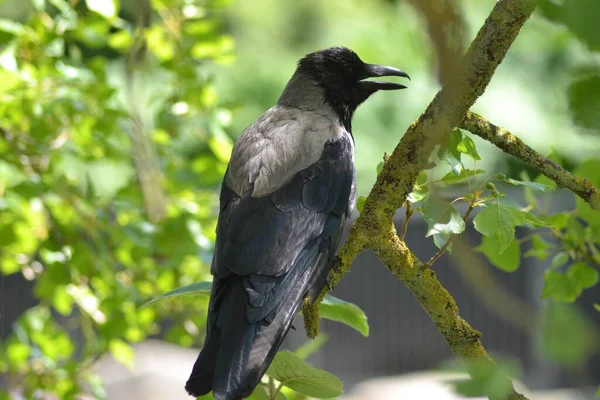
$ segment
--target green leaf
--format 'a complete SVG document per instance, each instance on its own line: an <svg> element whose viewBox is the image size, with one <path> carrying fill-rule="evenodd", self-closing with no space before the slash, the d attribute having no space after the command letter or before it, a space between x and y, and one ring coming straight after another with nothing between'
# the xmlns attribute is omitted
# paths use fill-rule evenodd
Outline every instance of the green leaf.
<svg viewBox="0 0 600 400"><path fill-rule="evenodd" d="M443 183L449 184L453 184L468 180L478 175L485 174L486 172L485 170L477 169L478 170L463 169L458 175L453 172L450 172L441 179Z"/></svg>
<svg viewBox="0 0 600 400"><path fill-rule="evenodd" d="M214 134L208 141L208 146L218 159L226 163L229 162L230 157L233 149L233 142L229 137L224 134Z"/></svg>
<svg viewBox="0 0 600 400"><path fill-rule="evenodd" d="M428 197L423 202L421 209L423 215L428 224L428 230L426 234L426 237L436 234L449 235L454 234L458 234L464 231L466 224L456 209L448 202L436 198Z"/></svg>
<svg viewBox="0 0 600 400"><path fill-rule="evenodd" d="M462 132L458 129L455 129L449 134L445 137L443 142L442 142L438 151L438 157L450 165L455 174L459 174L462 169L461 158L461 154L458 149L458 145L461 143L463 136Z"/></svg>
<svg viewBox="0 0 600 400"><path fill-rule="evenodd" d="M331 373L312 367L290 352L285 351L277 353L266 374L281 382L285 386L301 394L312 397L319 398L335 398L340 396L343 392L343 385L342 381Z"/></svg>
<svg viewBox="0 0 600 400"><path fill-rule="evenodd" d="M129 368L134 368L134 359L135 357L134 352L131 346L125 342L119 339L114 339L109 342L109 350L114 359Z"/></svg>
<svg viewBox="0 0 600 400"><path fill-rule="evenodd" d="M582 163L574 172L576 176L589 179L596 188L600 188L600 174L597 172L600 171L600 160L591 159ZM577 196L576 199L576 207L578 216L589 224L597 229L600 229L600 212L591 208L587 202Z"/></svg>
<svg viewBox="0 0 600 400"><path fill-rule="evenodd" d="M6 92L10 92L16 88L21 82L21 78L17 74L0 68L0 94Z"/></svg>
<svg viewBox="0 0 600 400"><path fill-rule="evenodd" d="M596 0L577 0L561 2L557 2L549 0L538 0L538 4L542 15L556 23L561 23L566 26L569 30L573 34L593 51L600 51L600 38L597 32L597 23L600 18L600 6Z"/></svg>
<svg viewBox="0 0 600 400"><path fill-rule="evenodd" d="M424 185L427 183L427 174L425 170L424 170L419 173L412 192L408 195L407 200L414 204L424 199L428 194L428 186Z"/></svg>
<svg viewBox="0 0 600 400"><path fill-rule="evenodd" d="M421 189L416 189L408 195L407 200L414 204L422 200L427 197L428 193L428 189L426 186Z"/></svg>
<svg viewBox="0 0 600 400"><path fill-rule="evenodd" d="M568 221L566 230L568 239L576 245L581 244L586 239L586 235L584 227L579 223L575 217L571 217Z"/></svg>
<svg viewBox="0 0 600 400"><path fill-rule="evenodd" d="M366 337L369 335L369 327L366 314L359 307L354 304L350 303L329 295L327 294L319 306L319 317L344 323L356 330Z"/></svg>
<svg viewBox="0 0 600 400"><path fill-rule="evenodd" d="M383 161L379 163L378 164L376 168L376 171L378 175L382 170L384 166L384 162Z"/></svg>
<svg viewBox="0 0 600 400"><path fill-rule="evenodd" d="M116 0L86 0L86 4L89 10L93 11L107 18L111 19L117 16L118 4Z"/></svg>
<svg viewBox="0 0 600 400"><path fill-rule="evenodd" d="M499 242L499 250L501 254L510 244L514 237L514 231L516 226L522 224L525 218L522 212L508 205L502 203L498 200L477 214L473 221L475 229L483 235Z"/></svg>
<svg viewBox="0 0 600 400"><path fill-rule="evenodd" d="M16 36L26 36L24 37L32 38L36 36L35 31L28 26L22 24L11 19L0 18L0 32L4 32Z"/></svg>
<svg viewBox="0 0 600 400"><path fill-rule="evenodd" d="M571 214L569 213L559 213L546 218L548 219L547 220L554 229L560 229L558 230L565 228L567 224Z"/></svg>
<svg viewBox="0 0 600 400"><path fill-rule="evenodd" d="M590 288L596 285L600 279L600 275L598 271L594 268L590 266L583 262L579 262L570 266L568 270L567 275L572 281L575 288L578 294L585 289Z"/></svg>
<svg viewBox="0 0 600 400"><path fill-rule="evenodd" d="M553 246L543 240L540 234L535 234L532 238L532 248L525 253L525 257L533 257L537 258L541 260L545 260L549 256L548 249Z"/></svg>
<svg viewBox="0 0 600 400"><path fill-rule="evenodd" d="M542 298L552 298L559 301L572 302L577 298L577 291L572 280L567 276L554 270L547 270L544 275L544 279L545 285L542 291Z"/></svg>
<svg viewBox="0 0 600 400"><path fill-rule="evenodd" d="M467 397L488 397L494 399L505 399L513 389L511 380L505 378L508 377L518 377L520 374L519 364L513 361L511 362L507 360L501 363L477 362L467 362L469 371L477 370L477 379L457 380L452 382L459 393Z"/></svg>
<svg viewBox="0 0 600 400"><path fill-rule="evenodd" d="M482 159L478 153L475 145L472 139L469 136L465 135L464 136L457 146L457 150L462 153L467 155L473 159L473 160L477 161Z"/></svg>
<svg viewBox="0 0 600 400"><path fill-rule="evenodd" d="M582 311L572 304L550 302L545 309L540 338L545 355L552 360L567 365L582 365L589 356L593 354L598 345L597 332L593 324Z"/></svg>
<svg viewBox="0 0 600 400"><path fill-rule="evenodd" d="M554 256L551 263L551 268L555 268L563 265L569 260L569 256L567 252L563 251L561 251Z"/></svg>
<svg viewBox="0 0 600 400"><path fill-rule="evenodd" d="M422 186L426 184L428 179L427 172L426 170L422 170L419 174L416 181L417 185Z"/></svg>
<svg viewBox="0 0 600 400"><path fill-rule="evenodd" d="M600 108L600 74L589 76L584 76L572 83L568 90L569 107L572 118L575 123L582 127L600 132L600 116L598 112Z"/></svg>
<svg viewBox="0 0 600 400"><path fill-rule="evenodd" d="M593 305L595 309L599 312L600 312L600 304L596 303L593 304L595 305Z"/></svg>
<svg viewBox="0 0 600 400"><path fill-rule="evenodd" d="M535 191L541 192L545 192L554 190L554 188L550 186L540 183L528 181L523 181L517 180L510 178L508 178L501 174L497 174L498 179L516 186L524 186L529 188Z"/></svg>
<svg viewBox="0 0 600 400"><path fill-rule="evenodd" d="M263 385L259 385L254 391L251 396L246 399L249 400L271 400L271 398L267 392L267 386ZM286 400L287 398L283 392L279 391L276 396L276 400ZM214 400L214 396L213 398L211 394L211 397L206 397L207 400ZM195 400L204 400L205 397L200 397Z"/></svg>
<svg viewBox="0 0 600 400"><path fill-rule="evenodd" d="M451 237L452 236L448 234L444 234L436 233L437 234L433 234L433 239L435 246L441 249ZM451 255L452 252L452 244L450 244L447 250Z"/></svg>
<svg viewBox="0 0 600 400"><path fill-rule="evenodd" d="M62 316L69 316L72 311L73 300L71 296L66 292L66 286L62 285L57 285L52 297L52 304L55 310L59 312Z"/></svg>
<svg viewBox="0 0 600 400"><path fill-rule="evenodd" d="M212 282L204 281L206 282L198 282L172 290L160 296L145 303L142 307L145 307L149 305L164 299L172 297L176 297L184 295L192 295L209 296L212 286Z"/></svg>
<svg viewBox="0 0 600 400"><path fill-rule="evenodd" d="M128 50L133 45L134 41L133 37L130 32L125 29L122 29L108 36L108 44L112 47L119 50Z"/></svg>
<svg viewBox="0 0 600 400"><path fill-rule="evenodd" d="M17 365L23 364L27 359L31 353L31 347L24 343L14 341L9 343L6 350L6 355L10 363Z"/></svg>
<svg viewBox="0 0 600 400"><path fill-rule="evenodd" d="M362 213L364 206L364 205L366 201L366 197L362 196L361 196L357 199L356 204L356 209L360 212Z"/></svg>
<svg viewBox="0 0 600 400"><path fill-rule="evenodd" d="M316 352L327 342L328 338L327 333L322 332L314 339L308 340L294 351L294 354L299 358L303 360L307 358L312 354Z"/></svg>
<svg viewBox="0 0 600 400"><path fill-rule="evenodd" d="M482 236L482 243L476 249L485 255L493 265L506 272L514 272L519 268L520 262L520 246L519 241L513 239L503 252L500 252L500 243L496 240L494 240L486 236Z"/></svg>
<svg viewBox="0 0 600 400"><path fill-rule="evenodd" d="M113 161L114 160L99 160L87 164L87 171L89 175L89 181L95 195L106 199L114 197L118 191L126 187L134 175L134 171L129 163Z"/></svg>
<svg viewBox="0 0 600 400"><path fill-rule="evenodd" d="M524 218L523 224L528 224L536 228L545 227L550 227L551 225L550 221L548 221L548 219L544 217L539 217L528 211L521 211Z"/></svg>

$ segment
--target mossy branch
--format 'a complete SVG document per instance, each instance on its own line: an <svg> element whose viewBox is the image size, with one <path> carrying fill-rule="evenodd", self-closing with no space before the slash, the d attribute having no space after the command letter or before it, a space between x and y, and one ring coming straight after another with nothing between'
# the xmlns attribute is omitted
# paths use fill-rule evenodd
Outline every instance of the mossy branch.
<svg viewBox="0 0 600 400"><path fill-rule="evenodd" d="M494 364L479 340L480 334L459 316L455 301L437 279L434 272L427 269L409 250L403 240L398 237L393 224L393 217L411 192L419 174L427 166L428 160L435 146L456 126L460 124L475 101L484 92L494 73L523 25L535 8L533 0L499 0L459 64L455 75L438 93L417 121L411 125L385 164L365 203L361 214L352 227L348 238L338 254L336 262L329 275L329 283L312 305L305 301L303 309L306 330L309 337L315 337L319 331L318 305L328 290L334 287L349 269L356 256L365 248L372 249L391 272L409 288L432 319L455 355L464 362L471 376L478 378L478 369L472 366L482 363ZM512 389L507 399L526 399ZM507 376L507 384L512 386Z"/></svg>
<svg viewBox="0 0 600 400"><path fill-rule="evenodd" d="M480 115L469 111L463 121L459 126L492 143L505 152L519 159L529 166L537 170L553 181L559 186L570 190L585 201L595 210L600 210L600 191L587 179L578 177L558 165L545 157L538 153L504 128L494 125Z"/></svg>
<svg viewBox="0 0 600 400"><path fill-rule="evenodd" d="M461 61L460 73L441 89L418 120L410 126L379 174L377 181L366 200L362 213L352 227L348 238L338 254L337 267L332 270L329 276L329 285L319 295L313 305L304 307L305 323L309 336L314 337L318 332L318 314L317 305L324 297L328 289L334 287L349 269L352 262L363 249L377 244L381 235L390 225L395 212L405 202L408 195L412 190L418 175L427 165L428 159L437 143L449 132L463 121L469 109L478 97L483 93L495 70L503 58L525 22L533 11L535 4L529 0L499 0Z"/></svg>

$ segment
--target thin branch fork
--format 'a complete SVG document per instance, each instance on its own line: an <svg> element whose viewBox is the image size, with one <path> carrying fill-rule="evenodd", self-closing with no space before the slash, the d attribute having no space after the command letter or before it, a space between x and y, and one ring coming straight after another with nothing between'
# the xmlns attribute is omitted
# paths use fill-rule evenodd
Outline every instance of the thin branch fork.
<svg viewBox="0 0 600 400"><path fill-rule="evenodd" d="M522 161L529 166L539 171L547 177L552 180L560 187L568 189L577 195L589 204L593 210L600 210L600 191L587 179L578 177L540 154L524 143L518 138L505 129L493 124L483 117L473 112L469 111L459 127L466 130L492 143L502 150L506 153L511 155Z"/></svg>

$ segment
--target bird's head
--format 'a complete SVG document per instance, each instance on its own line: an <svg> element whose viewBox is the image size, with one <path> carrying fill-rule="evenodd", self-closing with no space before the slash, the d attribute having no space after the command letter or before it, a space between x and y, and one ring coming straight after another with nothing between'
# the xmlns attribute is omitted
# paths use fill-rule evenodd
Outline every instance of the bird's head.
<svg viewBox="0 0 600 400"><path fill-rule="evenodd" d="M410 79L407 73L395 68L364 63L354 51L344 47L333 47L308 54L299 61L298 68L281 96L279 103L295 106L318 109L323 106L323 102L330 106L348 130L354 112L358 106L378 90L393 90L407 88L402 84L372 80L366 80L369 78L389 76L398 76Z"/></svg>

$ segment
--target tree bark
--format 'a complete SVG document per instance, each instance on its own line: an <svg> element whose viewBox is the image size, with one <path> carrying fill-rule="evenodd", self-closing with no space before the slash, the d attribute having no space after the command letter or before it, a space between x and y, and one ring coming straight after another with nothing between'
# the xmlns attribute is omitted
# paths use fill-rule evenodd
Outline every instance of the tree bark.
<svg viewBox="0 0 600 400"><path fill-rule="evenodd" d="M473 379L480 378L476 364L495 365L479 341L480 334L461 318L454 299L437 279L434 272L425 268L397 235L392 218L412 191L418 175L427 166L429 158L435 146L443 140L444 136L461 123L478 97L483 94L495 71L535 7L533 0L499 0L461 61L453 79L449 79L416 122L410 126L379 174L377 181L366 200L361 214L351 229L349 237L340 251L335 266L330 273L328 288L324 289L313 304L304 303L303 312L307 334L312 338L319 332L318 305L330 287L335 286L349 269L356 256L365 248L371 249L394 275L406 285L432 319L455 355L464 362ZM511 389L506 399L525 399L525 397L515 392L507 376L507 383Z"/></svg>

